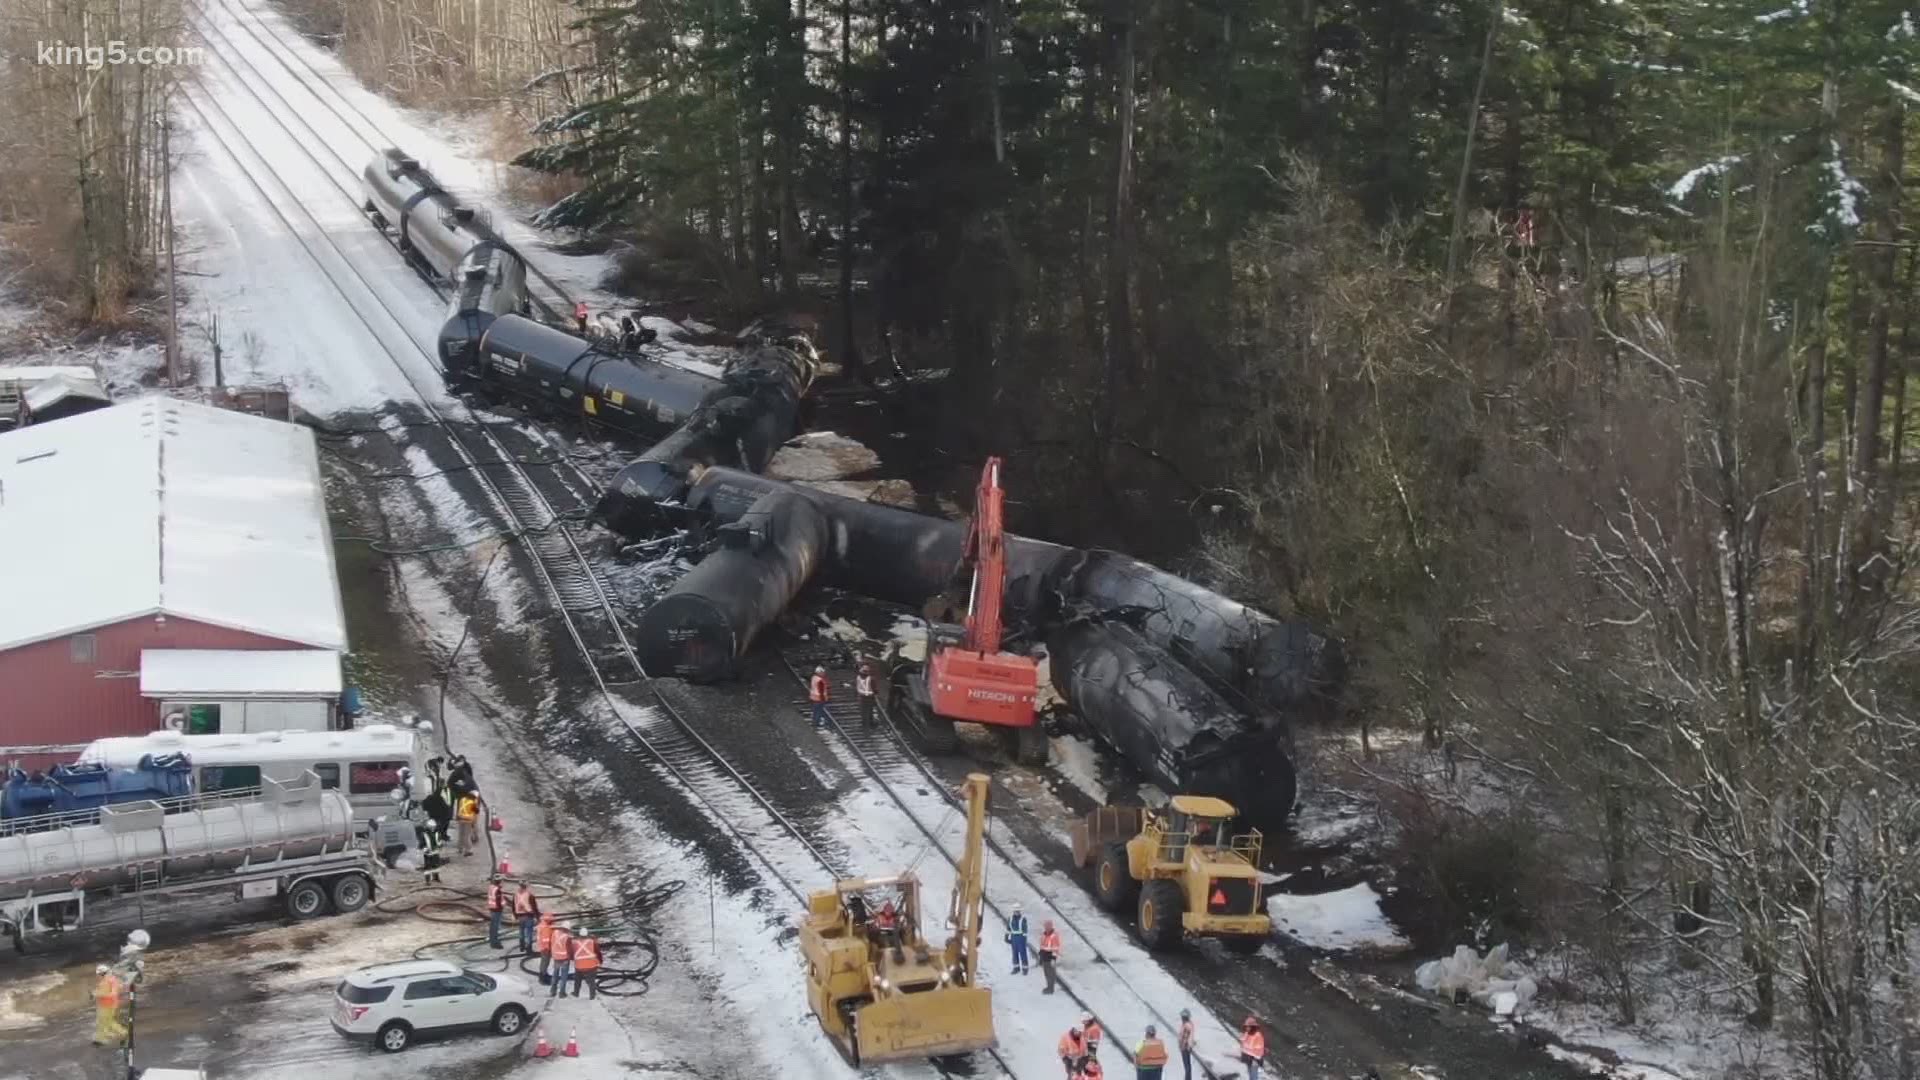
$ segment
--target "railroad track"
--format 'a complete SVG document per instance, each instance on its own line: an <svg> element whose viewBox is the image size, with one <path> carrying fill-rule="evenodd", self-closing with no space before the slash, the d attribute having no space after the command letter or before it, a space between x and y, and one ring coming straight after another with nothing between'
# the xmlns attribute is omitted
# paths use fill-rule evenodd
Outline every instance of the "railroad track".
<svg viewBox="0 0 1920 1080"><path fill-rule="evenodd" d="M378 154L389 148L405 148L406 142L392 136L371 116L335 87L299 50L288 45L283 37L256 12L233 0L218 0L219 5L234 15L236 26L254 40L325 109L335 117L367 147L369 156ZM550 323L571 326L575 297L522 254L530 279L544 290L545 296L529 288L529 298ZM359 176L358 166L348 169L353 175ZM520 254L516 246L508 242L508 246Z"/></svg>
<svg viewBox="0 0 1920 1080"><path fill-rule="evenodd" d="M604 584L561 514L518 462L484 425L477 438L491 449L491 462L476 455L465 427L443 413L395 346L354 297L364 290L413 350L437 370L433 356L406 332L405 320L352 263L288 182L201 83L183 97L205 131L236 164L288 232L298 242L414 390L421 406L479 481L495 510L523 543L537 579L591 675L597 701L651 758L665 782L699 804L758 861L767 877L803 907L807 894L797 881L847 877L846 854L797 824L696 730L651 681L631 644ZM303 136L242 79L231 59L216 48L209 50L235 75L234 84L248 93L298 143ZM614 689L628 682L646 687L656 704L634 705ZM249 154L294 205L290 212L248 164ZM984 1053L1006 1080L1019 1080L1018 1074L996 1049ZM977 1075L974 1069L954 1070L935 1064L942 1075ZM305 218L311 232L297 228L293 215ZM215 29L215 35L231 49L234 40ZM327 168L308 152L308 159L324 173ZM912 1068L896 1067L885 1072L912 1074ZM352 191L341 191L358 206Z"/></svg>
<svg viewBox="0 0 1920 1080"><path fill-rule="evenodd" d="M830 700L827 711L833 729L859 764L925 838L957 870L960 857L949 839L942 836L939 824L962 807L957 794L910 744L892 715L876 701L876 721L869 726L859 717L857 700ZM1131 1002L1115 1003L1109 995L1096 1003L1091 989L1075 987L1063 973L1059 977L1061 988L1086 1012L1096 1017L1108 1032L1122 1036L1113 1043L1132 1062L1128 1039L1137 1037L1146 1023L1154 1023L1162 1033L1176 1033L1179 1027L1148 995L1137 989L1100 949L1091 928L1091 919L1079 921L1049 899L1054 891L1043 888L989 832L986 838L989 881L1006 882L1010 876L1020 887L1001 889L1031 912L1049 911L1066 946L1105 965L1104 979L1111 981ZM853 659L847 646L786 645L779 649L780 659L803 689L816 665L843 670ZM1007 911L989 895L985 905L1005 931ZM1204 1058L1196 1061L1209 1080L1221 1080ZM797 700L795 710L805 713L811 709L806 700Z"/></svg>

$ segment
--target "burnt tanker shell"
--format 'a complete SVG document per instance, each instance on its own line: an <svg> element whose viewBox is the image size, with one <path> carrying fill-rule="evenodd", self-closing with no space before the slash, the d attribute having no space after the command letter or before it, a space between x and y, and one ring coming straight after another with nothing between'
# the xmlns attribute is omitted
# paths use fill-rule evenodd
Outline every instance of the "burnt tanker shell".
<svg viewBox="0 0 1920 1080"><path fill-rule="evenodd" d="M762 346L726 373L724 394L707 402L686 422L616 474L596 510L614 531L630 536L650 535L666 527L692 523L682 511L694 470L712 466L730 466L758 473L795 429L801 399L811 382L814 365L805 355L786 347Z"/></svg>
<svg viewBox="0 0 1920 1080"><path fill-rule="evenodd" d="M775 620L807 582L819 563L827 537L826 518L812 502L790 491L762 495L740 519L717 530L721 544L643 614L636 631L636 646L643 666L651 675L679 677L698 684L729 678L758 633Z"/></svg>
<svg viewBox="0 0 1920 1080"><path fill-rule="evenodd" d="M1344 657L1337 643L1300 621L1282 621L1136 559L1109 550L1077 552L1071 565L1065 567L1060 592L1089 615L1120 619L1139 629L1146 639L1193 667L1232 699L1244 701L1263 722L1279 723L1281 711L1289 717L1324 714L1333 708L1344 673Z"/></svg>
<svg viewBox="0 0 1920 1080"><path fill-rule="evenodd" d="M1243 814L1273 821L1291 812L1297 789L1295 771L1283 737L1278 732L1248 726L1241 714L1204 681L1137 630L1125 625L1078 621L1048 634L1049 666L1054 687L1098 737L1170 793L1206 794L1232 801Z"/></svg>
<svg viewBox="0 0 1920 1080"><path fill-rule="evenodd" d="M917 607L951 587L964 551L967 524L840 496L733 469L711 468L700 471L685 498L686 508L696 516L721 523L739 519L761 496L774 491L793 491L821 508L830 526L829 544L819 580L872 598ZM1055 568L1072 550L1043 541L1007 536L1008 579L1005 594L1010 619L1035 615L1045 599L1043 588Z"/></svg>

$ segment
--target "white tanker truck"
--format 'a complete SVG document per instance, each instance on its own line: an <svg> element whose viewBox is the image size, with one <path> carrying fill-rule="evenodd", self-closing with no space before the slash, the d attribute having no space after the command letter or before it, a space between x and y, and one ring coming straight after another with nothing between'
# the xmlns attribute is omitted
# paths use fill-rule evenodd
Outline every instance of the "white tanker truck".
<svg viewBox="0 0 1920 1080"><path fill-rule="evenodd" d="M357 836L352 808L344 794L323 788L311 772L297 781L264 780L258 797L238 800L229 795L159 802L131 802L36 822L36 830L0 837L0 930L21 949L28 934L77 929L94 910L119 902L201 892L226 893L240 900L281 897L289 915L299 919L358 910L368 904L384 864L374 853L412 845L413 827L377 822L370 836Z"/></svg>

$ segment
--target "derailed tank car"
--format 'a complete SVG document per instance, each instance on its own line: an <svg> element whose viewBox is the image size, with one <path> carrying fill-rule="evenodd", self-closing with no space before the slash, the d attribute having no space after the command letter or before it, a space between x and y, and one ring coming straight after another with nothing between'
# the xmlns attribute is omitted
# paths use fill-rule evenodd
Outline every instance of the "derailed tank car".
<svg viewBox="0 0 1920 1080"><path fill-rule="evenodd" d="M416 160L397 149L388 149L363 168L363 208L377 225L396 229L399 249L432 279L453 282L466 255L484 243L506 250L508 246L495 234L483 217L444 190Z"/></svg>
<svg viewBox="0 0 1920 1080"><path fill-rule="evenodd" d="M1076 621L1049 633L1047 640L1051 681L1094 735L1167 792L1212 795L1234 803L1247 813L1266 821L1284 817L1292 809L1298 787L1288 741L1278 725L1251 724L1199 677L1136 630L1124 624Z"/></svg>
<svg viewBox="0 0 1920 1080"><path fill-rule="evenodd" d="M816 504L794 492L773 492L759 498L745 516L716 530L719 546L645 611L634 633L640 658L648 673L707 683L730 677L757 634L774 621L810 579L823 553L829 526Z"/></svg>
<svg viewBox="0 0 1920 1080"><path fill-rule="evenodd" d="M518 315L503 315L487 324L473 349L471 365L449 365L446 374L451 390L483 389L492 396L567 415L578 415L628 433L654 437L672 429L725 389L723 382L697 373L621 354ZM457 331L451 327L443 331L442 354L458 355L463 349L446 338Z"/></svg>

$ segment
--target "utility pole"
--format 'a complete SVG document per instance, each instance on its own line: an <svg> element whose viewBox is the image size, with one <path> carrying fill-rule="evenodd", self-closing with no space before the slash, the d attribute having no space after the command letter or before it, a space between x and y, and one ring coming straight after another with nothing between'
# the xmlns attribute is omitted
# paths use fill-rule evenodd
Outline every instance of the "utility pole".
<svg viewBox="0 0 1920 1080"><path fill-rule="evenodd" d="M170 385L178 387L180 383L177 304L176 299L175 240L171 199L170 118L166 111L170 106L170 96L162 104L163 113L160 119L162 134L163 220L166 235L167 267L168 332L166 346L166 364Z"/></svg>

